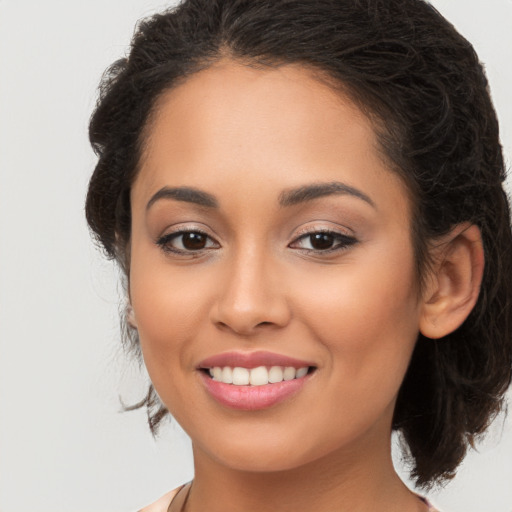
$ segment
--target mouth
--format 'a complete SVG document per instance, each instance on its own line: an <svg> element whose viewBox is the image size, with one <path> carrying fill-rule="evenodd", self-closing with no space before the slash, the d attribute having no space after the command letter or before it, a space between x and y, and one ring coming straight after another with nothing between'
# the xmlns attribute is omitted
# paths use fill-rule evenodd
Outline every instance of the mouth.
<svg viewBox="0 0 512 512"><path fill-rule="evenodd" d="M284 381L289 381L304 378L305 376L314 372L316 368L313 366L303 366L299 368L292 366L260 366L253 368L247 368L240 366L230 367L232 366L201 368L200 370L210 377L212 380L226 384L237 386L261 386L280 383Z"/></svg>
<svg viewBox="0 0 512 512"><path fill-rule="evenodd" d="M300 360L277 354L265 352L246 353L235 352L216 355L201 362L198 367L201 379L209 395L222 405L230 408L249 411L265 409L284 401L299 392L317 370L317 366L306 361Z"/></svg>

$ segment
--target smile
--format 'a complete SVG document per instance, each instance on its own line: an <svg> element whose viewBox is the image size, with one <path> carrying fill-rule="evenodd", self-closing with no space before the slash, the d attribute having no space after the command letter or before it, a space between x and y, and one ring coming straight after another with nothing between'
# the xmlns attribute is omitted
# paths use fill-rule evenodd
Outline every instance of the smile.
<svg viewBox="0 0 512 512"><path fill-rule="evenodd" d="M270 384L274 384L304 377L308 374L309 367L296 368L292 366L273 366L269 368L265 366L260 366L255 368L233 367L227 366L223 367L216 366L208 370L209 373L213 380L221 382L225 384L231 384L237 386L261 386Z"/></svg>
<svg viewBox="0 0 512 512"><path fill-rule="evenodd" d="M222 405L230 408L249 411L264 409L275 405L297 394L311 378L318 367L310 362L268 352L255 352L251 353L233 352L215 355L201 362L198 366L199 374L209 396Z"/></svg>

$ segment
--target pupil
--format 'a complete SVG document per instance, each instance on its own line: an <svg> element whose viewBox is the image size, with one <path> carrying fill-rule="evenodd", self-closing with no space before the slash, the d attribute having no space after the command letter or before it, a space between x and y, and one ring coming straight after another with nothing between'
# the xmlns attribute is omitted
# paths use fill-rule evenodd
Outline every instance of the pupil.
<svg viewBox="0 0 512 512"><path fill-rule="evenodd" d="M182 235L183 236L182 240L183 246L187 249L192 250L196 250L203 249L206 244L206 236L200 233L187 233Z"/></svg>
<svg viewBox="0 0 512 512"><path fill-rule="evenodd" d="M317 234L311 235L310 239L312 247L319 250L323 250L330 249L334 243L334 239L332 235L325 233L315 233Z"/></svg>

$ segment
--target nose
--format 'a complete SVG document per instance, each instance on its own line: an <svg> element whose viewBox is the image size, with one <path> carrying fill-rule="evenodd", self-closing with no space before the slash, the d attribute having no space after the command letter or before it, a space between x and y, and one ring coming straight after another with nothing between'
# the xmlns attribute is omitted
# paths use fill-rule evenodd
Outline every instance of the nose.
<svg viewBox="0 0 512 512"><path fill-rule="evenodd" d="M282 275L279 271L278 265L271 263L270 258L247 251L226 263L220 278L220 284L216 302L212 309L212 322L219 328L229 330L239 335L248 336L254 335L264 330L281 328L289 324L291 313L284 286Z"/></svg>

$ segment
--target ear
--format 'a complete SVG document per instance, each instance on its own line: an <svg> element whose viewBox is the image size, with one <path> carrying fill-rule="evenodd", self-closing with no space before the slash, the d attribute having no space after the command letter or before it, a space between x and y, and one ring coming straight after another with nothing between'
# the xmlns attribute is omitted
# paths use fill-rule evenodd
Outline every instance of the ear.
<svg viewBox="0 0 512 512"><path fill-rule="evenodd" d="M484 267L484 252L480 230L477 226L466 223L457 226L451 230L449 234L442 238L433 249L433 264L423 298L422 310L420 320L420 333L429 338L438 339L456 330L465 320L473 308L478 298Z"/></svg>
<svg viewBox="0 0 512 512"><path fill-rule="evenodd" d="M128 325L132 328L137 329L137 322L135 316L135 314L133 308L129 303L126 307L126 318Z"/></svg>

